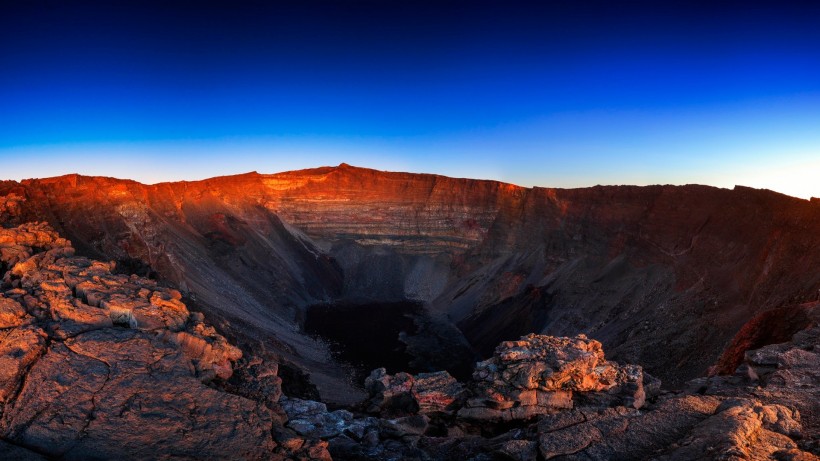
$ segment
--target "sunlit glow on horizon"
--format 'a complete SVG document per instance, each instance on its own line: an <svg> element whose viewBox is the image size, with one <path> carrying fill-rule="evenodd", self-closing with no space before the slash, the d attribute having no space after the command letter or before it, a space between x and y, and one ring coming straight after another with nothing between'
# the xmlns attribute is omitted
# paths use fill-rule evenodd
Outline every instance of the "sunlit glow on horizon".
<svg viewBox="0 0 820 461"><path fill-rule="evenodd" d="M430 152L412 152L409 147L392 147L384 143L301 142L264 140L92 144L24 147L0 149L3 166L0 179L20 180L58 176L75 173L90 176L104 176L134 180L146 184L179 181L190 181L257 171L263 175L344 163L377 170L440 174L445 176L495 180L525 186L572 188L608 185L700 184L730 189L737 185L770 190L800 198L820 197L820 151L814 149L744 157L742 161L726 158L694 159L688 164L679 162L669 168L648 162L639 168L635 164L618 167L619 159L592 164L596 159L580 159L576 162L555 162L555 168L550 168L550 160L535 163L530 169L514 168L490 154L449 152L440 156Z"/></svg>
<svg viewBox="0 0 820 461"><path fill-rule="evenodd" d="M249 172L272 173L344 163L374 169L504 181L516 185L566 188L621 184L701 184L729 188L739 185L767 189L802 198L820 195L820 30L816 25L820 4L775 4L766 8L742 8L732 3L608 2L522 2L513 6L477 3L466 9L457 2L353 2L342 7L333 2L318 7L311 2L252 2L237 6L203 4L90 1L81 5L54 4L47 8L25 2L0 2L0 180L79 174L125 178L147 183L201 179Z"/></svg>

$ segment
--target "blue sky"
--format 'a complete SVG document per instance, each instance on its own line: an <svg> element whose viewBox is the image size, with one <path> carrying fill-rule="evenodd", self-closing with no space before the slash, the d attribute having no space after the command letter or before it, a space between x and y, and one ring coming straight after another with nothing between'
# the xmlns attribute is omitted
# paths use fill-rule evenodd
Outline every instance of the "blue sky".
<svg viewBox="0 0 820 461"><path fill-rule="evenodd" d="M578 187L599 184L701 183L730 188L736 184L768 188L801 197L820 196L820 38L820 7L783 2L393 2L360 0L312 2L3 2L0 14L0 178L44 177L73 172L131 178L146 182L199 178L250 171L272 172L345 162L359 166L501 180L528 186Z"/></svg>

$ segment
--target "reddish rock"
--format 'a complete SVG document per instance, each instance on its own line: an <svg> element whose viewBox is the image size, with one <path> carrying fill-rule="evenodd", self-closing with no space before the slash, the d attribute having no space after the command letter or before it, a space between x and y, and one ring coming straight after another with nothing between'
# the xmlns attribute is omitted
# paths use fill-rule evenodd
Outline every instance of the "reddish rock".
<svg viewBox="0 0 820 461"><path fill-rule="evenodd" d="M26 314L26 311L20 303L12 299L6 297L0 292L0 329L5 329L22 325Z"/></svg>
<svg viewBox="0 0 820 461"><path fill-rule="evenodd" d="M658 460L698 460L706 457L716 459L757 460L781 459L781 453L792 451L800 453L795 442L783 434L769 430L771 428L793 427L798 424L791 418L791 413L785 413L768 406L761 406L757 401L726 401L718 408L716 413L693 428L686 439L676 448Z"/></svg>
<svg viewBox="0 0 820 461"><path fill-rule="evenodd" d="M28 326L2 330L0 330L0 405L9 401L13 396L28 369L40 356L44 351L46 335L41 329L35 326Z"/></svg>
<svg viewBox="0 0 820 461"><path fill-rule="evenodd" d="M370 396L368 411L375 413L382 411L405 413L410 413L418 410L418 406L411 394L414 380L413 376L407 373L401 372L394 375L388 375L385 368L380 368L372 371L370 375L366 379L364 385Z"/></svg>
<svg viewBox="0 0 820 461"><path fill-rule="evenodd" d="M464 387L459 383L447 371L442 371L431 373L422 373L415 375L412 388L411 393L419 408L418 413L425 414L450 411L456 403L457 404L464 394Z"/></svg>
<svg viewBox="0 0 820 461"><path fill-rule="evenodd" d="M710 374L732 374L739 365L743 364L744 354L747 350L758 349L767 345L788 342L794 334L811 326L815 318L820 318L820 301L796 306L781 307L760 313L747 322L734 337L731 343L723 352L720 358L710 370Z"/></svg>
<svg viewBox="0 0 820 461"><path fill-rule="evenodd" d="M380 412L391 413L414 413L425 414L447 412L453 410L455 405L460 402L464 394L464 386L458 382L446 371L413 375L405 373L398 373L394 375L388 375L383 367L372 371L370 375L365 382L365 387L370 394L369 411L376 413Z"/></svg>
<svg viewBox="0 0 820 461"><path fill-rule="evenodd" d="M153 459L171 457L202 459L269 459L274 453L271 412L264 404L206 386L202 381L230 378L234 364L243 354L197 315L192 322L178 291L157 286L156 282L138 277L112 274L113 265L76 257L69 243L42 224L31 224L12 229L0 229L1 247L14 247L13 259L2 261L10 267L3 277L4 288L13 287L0 296L0 435L18 448L0 447L0 453L26 454L25 447L48 456L67 460L96 458L115 459ZM320 458L326 454L321 445L311 444L307 453Z"/></svg>
<svg viewBox="0 0 820 461"><path fill-rule="evenodd" d="M621 366L613 362L606 361L601 344L582 335L571 338L560 338L537 335L528 335L517 341L502 342L497 348L493 357L477 364L473 375L472 396L458 414L462 418L482 420L525 420L539 415L572 408L574 394L578 392L580 400L588 405L594 402L599 405L627 405L639 409L644 403L643 376L641 367L633 365Z"/></svg>
<svg viewBox="0 0 820 461"><path fill-rule="evenodd" d="M806 443L800 448L818 451L820 447L816 442L820 437L820 349L820 326L815 325L797 333L787 342L767 345L758 349L745 351L744 361L733 376L715 376L693 380L688 387L689 391L735 399L761 401L763 410L759 409L760 405L755 405L755 411L760 413L764 428Z"/></svg>
<svg viewBox="0 0 820 461"><path fill-rule="evenodd" d="M189 362L174 348L138 331L106 329L86 333L50 348L47 354L33 366L18 398L5 409L1 426L5 436L18 443L64 459L83 459L92 455L106 458L139 459L169 456L175 453L187 453L200 459L216 459L228 457L260 459L273 449L270 437L271 420L266 411L254 402L208 388L195 379Z"/></svg>

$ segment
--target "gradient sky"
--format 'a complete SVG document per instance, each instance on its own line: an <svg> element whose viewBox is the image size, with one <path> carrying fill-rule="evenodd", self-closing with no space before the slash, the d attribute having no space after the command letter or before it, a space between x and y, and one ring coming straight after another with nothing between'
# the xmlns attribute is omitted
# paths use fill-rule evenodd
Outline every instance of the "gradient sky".
<svg viewBox="0 0 820 461"><path fill-rule="evenodd" d="M88 2L7 0L0 3L0 178L46 177L73 172L131 178L146 182L202 178L254 170L266 173L345 162L378 169L439 173L453 176L497 179L528 186L578 187L599 184L706 184L729 188L739 184L770 189L805 198L820 195L820 5L779 2L590 2L374 1L204 2Z"/></svg>

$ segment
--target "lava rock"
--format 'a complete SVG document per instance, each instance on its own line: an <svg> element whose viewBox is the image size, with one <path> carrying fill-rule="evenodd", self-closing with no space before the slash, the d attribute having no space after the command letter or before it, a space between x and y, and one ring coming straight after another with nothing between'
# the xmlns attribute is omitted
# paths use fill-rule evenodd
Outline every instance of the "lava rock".
<svg viewBox="0 0 820 461"><path fill-rule="evenodd" d="M465 387L445 371L412 375L405 373L398 373L394 375L388 375L383 367L372 371L365 382L365 389L369 392L368 411L374 413L397 414L428 414L449 412L460 403L465 394Z"/></svg>
<svg viewBox="0 0 820 461"><path fill-rule="evenodd" d="M306 438L313 439L325 439L335 437L344 433L346 428L353 422L353 416L348 410L337 410L329 413L324 403L314 401L283 397L279 402L288 417L287 426Z"/></svg>
<svg viewBox="0 0 820 461"><path fill-rule="evenodd" d="M527 420L536 416L572 408L574 404L573 397L578 393L578 399L583 405L609 406L626 405L638 409L645 403L642 368L635 365L620 366L613 362L606 361L601 344L582 335L571 338L565 338L531 334L516 341L504 341L497 347L493 357L476 365L471 386L472 396L458 413L460 418L480 420Z"/></svg>

